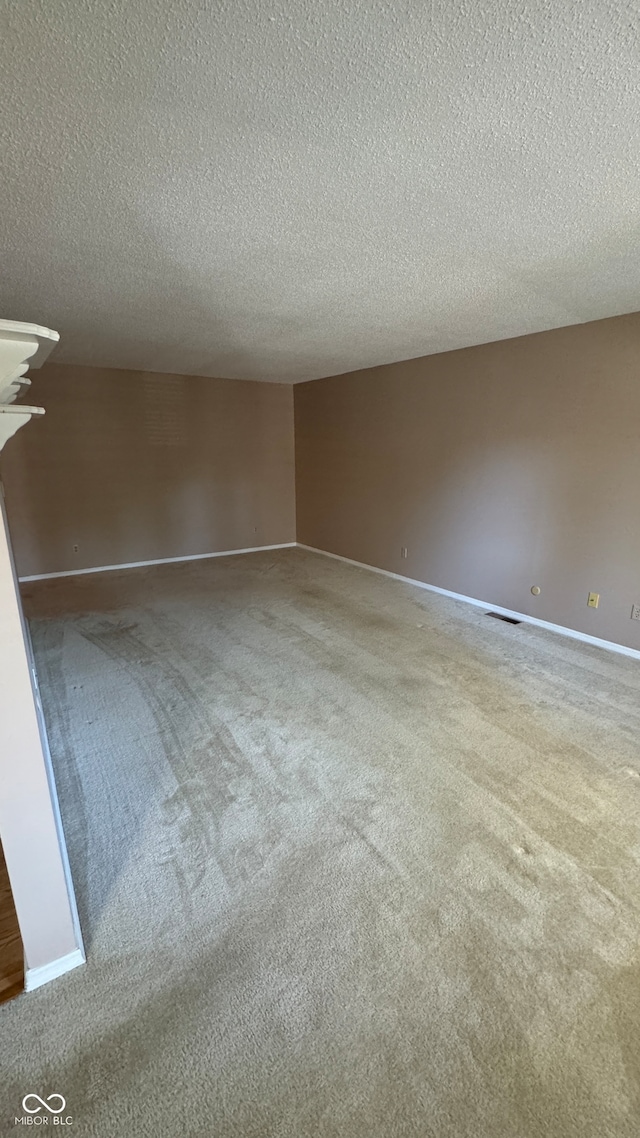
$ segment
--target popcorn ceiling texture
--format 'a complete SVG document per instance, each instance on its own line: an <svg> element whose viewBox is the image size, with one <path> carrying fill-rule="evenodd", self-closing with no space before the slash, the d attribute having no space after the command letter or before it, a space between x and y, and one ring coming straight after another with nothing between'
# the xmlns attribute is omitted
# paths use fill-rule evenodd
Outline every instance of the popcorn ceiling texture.
<svg viewBox="0 0 640 1138"><path fill-rule="evenodd" d="M197 3L193 0L55 0L5 0L0 60L3 146L0 227L0 310L3 316L50 325L62 334L55 362L293 382L632 311L639 307L640 271L637 248L640 217L638 8L625 0L466 3L460 0L350 3L329 0Z"/></svg>

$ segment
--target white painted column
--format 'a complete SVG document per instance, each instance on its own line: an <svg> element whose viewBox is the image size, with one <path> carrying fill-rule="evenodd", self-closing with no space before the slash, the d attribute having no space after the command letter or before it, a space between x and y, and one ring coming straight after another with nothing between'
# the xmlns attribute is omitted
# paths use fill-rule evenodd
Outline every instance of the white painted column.
<svg viewBox="0 0 640 1138"><path fill-rule="evenodd" d="M0 511L0 838L9 875L25 954L27 991L85 961L43 718L36 699L31 659L26 635L3 502ZM43 409L14 405L13 400L25 384L24 376L27 366L39 365L57 341L57 333L35 326L0 320L0 447L35 414L43 414Z"/></svg>

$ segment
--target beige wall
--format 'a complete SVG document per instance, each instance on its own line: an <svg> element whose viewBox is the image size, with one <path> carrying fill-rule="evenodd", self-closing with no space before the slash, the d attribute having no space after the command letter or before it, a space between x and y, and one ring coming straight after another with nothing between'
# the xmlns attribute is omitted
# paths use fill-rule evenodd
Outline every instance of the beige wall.
<svg viewBox="0 0 640 1138"><path fill-rule="evenodd" d="M295 541L293 402L295 392L298 540L458 592L640 649L640 623L629 620L631 604L640 599L640 313L306 383L295 386L50 365L35 374L30 401L44 405L48 413L8 442L1 458L17 567L25 575ZM601 592L600 609L586 609L588 590ZM529 591L534 583L543 590L537 599Z"/></svg>
<svg viewBox="0 0 640 1138"><path fill-rule="evenodd" d="M44 405L47 414L16 435L3 450L1 467L18 572L20 576L295 541L293 402L291 386L48 364L34 374L28 402Z"/></svg>
<svg viewBox="0 0 640 1138"><path fill-rule="evenodd" d="M628 646L640 649L640 622L630 621L631 603L640 603L640 313L301 384L295 388L298 541ZM590 589L602 594L598 611L586 608ZM536 600L529 591L535 583L543 590ZM400 559L401 546L408 547L408 559Z"/></svg>

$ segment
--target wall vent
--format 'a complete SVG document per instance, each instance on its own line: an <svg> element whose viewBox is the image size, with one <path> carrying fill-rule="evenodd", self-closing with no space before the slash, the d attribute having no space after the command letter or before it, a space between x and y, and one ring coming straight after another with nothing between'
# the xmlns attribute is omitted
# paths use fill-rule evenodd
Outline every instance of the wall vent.
<svg viewBox="0 0 640 1138"><path fill-rule="evenodd" d="M518 625L523 622L519 620L499 613L493 612L489 612L484 615L486 615L495 618L507 623L514 625Z"/></svg>

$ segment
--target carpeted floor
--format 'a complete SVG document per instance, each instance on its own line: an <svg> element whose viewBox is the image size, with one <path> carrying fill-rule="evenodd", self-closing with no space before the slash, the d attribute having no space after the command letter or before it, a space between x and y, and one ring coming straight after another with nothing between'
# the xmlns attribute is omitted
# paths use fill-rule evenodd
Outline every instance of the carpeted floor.
<svg viewBox="0 0 640 1138"><path fill-rule="evenodd" d="M31 584L26 596L89 960L86 967L0 1008L2 1134L15 1134L13 1118L26 1091L64 1094L75 1134L95 1138L406 1138L636 1138L640 1131L640 673L636 662L523 625L511 627L478 610L298 549Z"/></svg>

